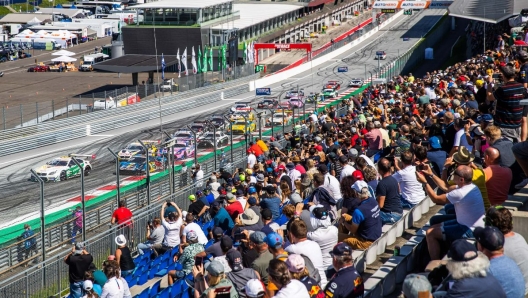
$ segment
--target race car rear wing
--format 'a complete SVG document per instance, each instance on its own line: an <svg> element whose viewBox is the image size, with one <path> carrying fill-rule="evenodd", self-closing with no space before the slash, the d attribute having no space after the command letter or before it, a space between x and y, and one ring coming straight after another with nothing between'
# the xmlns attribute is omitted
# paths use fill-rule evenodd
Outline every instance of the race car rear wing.
<svg viewBox="0 0 528 298"><path fill-rule="evenodd" d="M75 157L80 158L84 160L90 160L88 159L94 160L96 159L96 155L94 154L90 155L74 154L70 154L67 156L71 157Z"/></svg>

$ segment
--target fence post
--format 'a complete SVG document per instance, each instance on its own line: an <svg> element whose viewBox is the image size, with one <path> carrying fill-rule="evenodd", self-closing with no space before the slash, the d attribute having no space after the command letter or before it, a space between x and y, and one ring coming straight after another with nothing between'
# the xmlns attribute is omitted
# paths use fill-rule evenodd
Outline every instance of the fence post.
<svg viewBox="0 0 528 298"><path fill-rule="evenodd" d="M38 106L38 102L34 103L36 104L36 119L38 125L39 122L39 115Z"/></svg>
<svg viewBox="0 0 528 298"><path fill-rule="evenodd" d="M138 90L138 85L135 86L136 93L135 91L137 97L138 95L139 97Z"/></svg>
<svg viewBox="0 0 528 298"><path fill-rule="evenodd" d="M66 102L67 116L68 119L69 117L69 100L67 97Z"/></svg>
<svg viewBox="0 0 528 298"><path fill-rule="evenodd" d="M95 95L92 91L92 112L95 111Z"/></svg>
<svg viewBox="0 0 528 298"><path fill-rule="evenodd" d="M2 107L2 111L3 125L3 130L6 130L6 124L5 111L5 107Z"/></svg>
<svg viewBox="0 0 528 298"><path fill-rule="evenodd" d="M21 103L20 105L20 119L21 127L23 127L23 107Z"/></svg>
<svg viewBox="0 0 528 298"><path fill-rule="evenodd" d="M148 89L147 91L148 87L148 86L146 83L144 86L145 95L144 98L146 98L148 93Z"/></svg>
<svg viewBox="0 0 528 298"><path fill-rule="evenodd" d="M52 100L52 119L56 118L55 117L55 111L54 104L54 100Z"/></svg>

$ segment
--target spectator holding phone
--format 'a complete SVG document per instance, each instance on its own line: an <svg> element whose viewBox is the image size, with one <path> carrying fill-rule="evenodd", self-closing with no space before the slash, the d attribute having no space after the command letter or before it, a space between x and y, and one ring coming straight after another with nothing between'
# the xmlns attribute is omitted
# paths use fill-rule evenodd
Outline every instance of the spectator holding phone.
<svg viewBox="0 0 528 298"><path fill-rule="evenodd" d="M233 298L237 298L239 297L236 289L232 282L227 278L224 272L224 267L220 262L213 260L209 265L206 270L208 274L206 279L204 276L204 272L203 265L198 264L192 268L192 271L194 279L194 285L195 289L194 294L194 298Z"/></svg>
<svg viewBox="0 0 528 298"><path fill-rule="evenodd" d="M183 251L181 255L178 260L178 255L174 255L174 262L177 262L182 265L181 271L173 270L169 271L168 276L168 283L170 287L178 277L182 277L188 274L192 271L195 264L195 257L204 251L203 245L199 243L198 236L195 231L191 231L187 233L186 237L188 245Z"/></svg>

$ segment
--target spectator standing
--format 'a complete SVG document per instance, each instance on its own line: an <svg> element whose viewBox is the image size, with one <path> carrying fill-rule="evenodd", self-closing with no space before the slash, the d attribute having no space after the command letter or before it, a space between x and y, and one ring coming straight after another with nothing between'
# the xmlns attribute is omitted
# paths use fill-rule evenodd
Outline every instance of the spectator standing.
<svg viewBox="0 0 528 298"><path fill-rule="evenodd" d="M240 201L237 200L235 196L231 193L227 193L226 199L227 203L225 209L231 217L232 220L234 221L239 215L243 214L244 210Z"/></svg>
<svg viewBox="0 0 528 298"><path fill-rule="evenodd" d="M328 188L329 191L331 195L336 202L343 198L340 189L340 185L339 180L335 177L329 174L327 165L321 164L318 167L318 169L319 173L323 175L324 179L323 180L323 185Z"/></svg>
<svg viewBox="0 0 528 298"><path fill-rule="evenodd" d="M180 244L180 229L183 222L181 216L181 211L179 207L173 202L170 203L175 207L177 211L170 214L169 215L168 221L163 218L162 220L162 224L165 229L165 236L162 244L164 250L171 250L176 247ZM163 216L165 209L167 205L166 201L162 206L161 211L161 216Z"/></svg>
<svg viewBox="0 0 528 298"><path fill-rule="evenodd" d="M161 248L164 237L165 231L163 227L159 218L154 218L151 224L147 224L147 228L146 235L147 241L143 243L138 244L138 254L143 255L145 250L152 249L157 256L159 248Z"/></svg>
<svg viewBox="0 0 528 298"><path fill-rule="evenodd" d="M307 233L307 238L315 242L319 245L323 258L323 266L327 269L332 266L332 259L329 253L337 242L338 236L338 230L336 226L332 225L328 212L321 204L316 206L310 206L310 220L311 226L315 230Z"/></svg>
<svg viewBox="0 0 528 298"><path fill-rule="evenodd" d="M443 115L444 119L444 134L445 136L443 140L442 147L443 151L450 153L453 147L456 133L457 131L454 126L454 117L453 113L449 112L445 112Z"/></svg>
<svg viewBox="0 0 528 298"><path fill-rule="evenodd" d="M255 248L259 255L253 262L251 266L260 276L264 284L267 285L269 281L268 278L268 273L267 269L270 261L273 259L273 255L271 253L268 249L267 243L265 242L266 234L259 231L257 231L250 235L249 239L251 243L251 245Z"/></svg>
<svg viewBox="0 0 528 298"><path fill-rule="evenodd" d="M343 155L339 157L339 163L340 163L342 167L339 179L342 182L345 177L350 176L357 170L354 167L348 163L348 159L347 155Z"/></svg>
<svg viewBox="0 0 528 298"><path fill-rule="evenodd" d="M90 267L93 261L93 257L86 251L83 243L76 243L72 248L71 252L64 258L64 262L68 265L68 269L70 286L70 298L80 298L84 295L83 291L83 286L85 273Z"/></svg>
<svg viewBox="0 0 528 298"><path fill-rule="evenodd" d="M523 274L525 285L525 294L528 294L528 245L523 236L513 231L513 216L509 210L501 206L492 207L486 211L486 225L497 227L504 235L504 254L515 262L518 266Z"/></svg>
<svg viewBox="0 0 528 298"><path fill-rule="evenodd" d="M294 220L291 225L289 231L289 238L292 244L285 248L286 251L291 254L298 254L306 256L311 260L313 264L317 269L321 278L321 286L324 287L327 282L325 271L326 269L323 264L323 258L320 246L314 241L308 239L307 236L308 232L307 225L301 220Z"/></svg>
<svg viewBox="0 0 528 298"><path fill-rule="evenodd" d="M477 240L478 250L488 257L490 264L489 271L500 283L508 298L524 297L525 291L524 280L521 271L514 261L508 257L504 255L504 236L498 228L489 226L483 228L478 226L474 231L475 239Z"/></svg>
<svg viewBox="0 0 528 298"><path fill-rule="evenodd" d="M125 200L120 200L118 204L118 207L113 213L111 221L111 224L118 224L120 228L124 228L123 233L128 239L132 239L131 236L130 230L133 223L132 218L132 213L127 207L126 209L126 204Z"/></svg>
<svg viewBox="0 0 528 298"><path fill-rule="evenodd" d="M121 272L120 277L126 277L132 274L135 268L135 264L132 257L130 249L127 246L127 241L124 235L119 235L115 238L115 242L117 246L115 253L115 259L120 267Z"/></svg>
<svg viewBox="0 0 528 298"><path fill-rule="evenodd" d="M413 165L413 160L414 154L409 150L405 150L407 151L403 151L400 158L403 166L401 170L395 162L395 167L399 170L392 175L398 183L401 191L401 195L402 207L410 209L420 202L425 199L425 194L422 186L416 179L416 166Z"/></svg>
<svg viewBox="0 0 528 298"><path fill-rule="evenodd" d="M74 245L76 241L76 236L78 233L82 233L83 226L82 211L81 207L77 206L75 210L72 212L73 222L72 234L71 236L72 240L72 245Z"/></svg>
<svg viewBox="0 0 528 298"><path fill-rule="evenodd" d="M401 217L403 213L402 203L400 199L398 182L391 174L391 164L389 160L385 158L381 158L378 162L378 172L382 178L378 183L376 190L376 196L380 209L380 216L383 224L392 224L398 221Z"/></svg>
<svg viewBox="0 0 528 298"><path fill-rule="evenodd" d="M24 260L26 260L33 255L34 252L37 256L38 255L36 238L34 234L34 232L28 224L24 224L24 231L21 236L22 239L24 239ZM34 261L34 263L38 263L38 256ZM28 263L26 263L26 268L28 265Z"/></svg>
<svg viewBox="0 0 528 298"><path fill-rule="evenodd" d="M192 175L194 185L198 188L202 188L203 184L204 173L199 164L197 165L193 165L191 169L192 169L193 172Z"/></svg>
<svg viewBox="0 0 528 298"><path fill-rule="evenodd" d="M313 192L309 195L309 201L316 205L323 205L329 213L332 220L337 218L337 205L338 201L333 196L334 193L330 187L324 184L326 181L330 181L331 177L335 179L336 178L330 175L327 179L322 173L316 173L314 177L313 183L315 188ZM338 181L337 183L337 187L341 187ZM320 169L323 166L326 168L326 166L320 165ZM340 189L338 194L341 195Z"/></svg>
<svg viewBox="0 0 528 298"><path fill-rule="evenodd" d="M230 250L226 255L227 261L232 271L226 274L227 278L234 284L240 297L247 297L244 292L244 288L248 281L252 279L259 279L260 277L256 271L250 268L244 268L242 264L242 255L236 250Z"/></svg>
<svg viewBox="0 0 528 298"><path fill-rule="evenodd" d="M491 205L501 205L508 197L508 193L512 179L512 172L510 168L500 166L500 153L496 148L488 147L484 153L484 158L485 166L484 171L486 182L486 186L488 194L488 198Z"/></svg>
<svg viewBox="0 0 528 298"><path fill-rule="evenodd" d="M229 235L234 227L234 223L229 214L218 202L214 202L211 206L211 214L213 218L214 225L215 227L219 227Z"/></svg>
<svg viewBox="0 0 528 298"><path fill-rule="evenodd" d="M366 155L370 158L383 149L383 137L379 129L375 127L374 123L372 122L368 122L366 126L368 132L364 135L359 137L366 139L364 140L366 140L368 144L368 148L366 152Z"/></svg>
<svg viewBox="0 0 528 298"><path fill-rule="evenodd" d="M362 277L357 271L354 266L352 255L352 248L345 243L338 243L333 249L331 253L333 260L333 266L336 271L336 273L326 286L324 290L326 297L339 298L350 298L363 297L364 293L364 286Z"/></svg>
<svg viewBox="0 0 528 298"><path fill-rule="evenodd" d="M287 266L285 262L275 259L274 259L269 262L269 270L270 281L272 281L274 285L276 285L279 290L275 294L274 298L292 298L290 297L308 298L310 297L308 292L304 284L298 280L291 278L290 273Z"/></svg>

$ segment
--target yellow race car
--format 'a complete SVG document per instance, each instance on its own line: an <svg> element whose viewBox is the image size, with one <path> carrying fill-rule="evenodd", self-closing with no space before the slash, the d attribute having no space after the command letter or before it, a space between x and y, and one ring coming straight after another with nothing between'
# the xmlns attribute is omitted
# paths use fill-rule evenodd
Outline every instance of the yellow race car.
<svg viewBox="0 0 528 298"><path fill-rule="evenodd" d="M247 124L246 124L244 119L238 119L234 121L233 120L231 127L228 128L228 133L231 128L233 130L233 134L238 134L251 133L255 131L256 129L256 123L252 121L248 121Z"/></svg>

